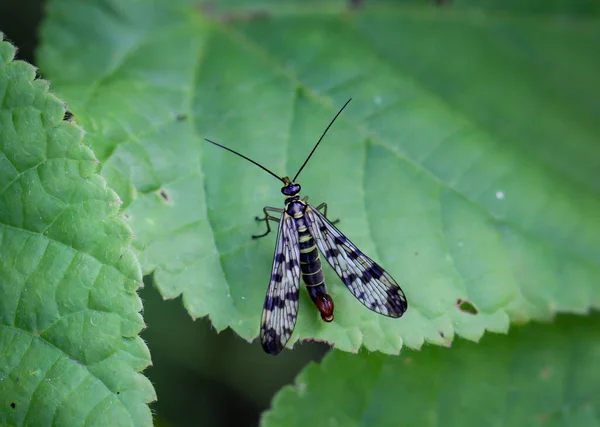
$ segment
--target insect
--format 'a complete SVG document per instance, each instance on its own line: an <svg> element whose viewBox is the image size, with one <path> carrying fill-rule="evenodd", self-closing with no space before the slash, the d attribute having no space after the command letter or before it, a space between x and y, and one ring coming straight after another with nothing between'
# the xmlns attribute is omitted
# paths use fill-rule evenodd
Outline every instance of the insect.
<svg viewBox="0 0 600 427"><path fill-rule="evenodd" d="M270 220L279 223L271 277L263 308L260 327L260 341L265 352L276 356L283 349L291 336L297 320L300 276L302 277L310 297L325 322L332 322L334 315L334 304L326 289L319 253L323 255L352 294L369 309L380 314L395 318L401 317L408 307L405 295L394 279L381 267L363 253L334 226L337 221L330 222L327 216L327 203L322 203L316 207L307 202L308 197L300 198L301 187L296 180L332 125L351 100L349 99L331 121L294 177L280 177L260 164L233 150L210 140L206 140L249 161L283 182L282 192L285 197L285 208L263 207L264 218L256 217L256 221L265 221L266 233L251 236L255 239L268 235L271 230Z"/></svg>

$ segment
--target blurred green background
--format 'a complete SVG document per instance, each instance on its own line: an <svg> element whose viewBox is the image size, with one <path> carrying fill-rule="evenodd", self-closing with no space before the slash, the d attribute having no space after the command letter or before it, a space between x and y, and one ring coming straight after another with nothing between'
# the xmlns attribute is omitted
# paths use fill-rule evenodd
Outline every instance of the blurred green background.
<svg viewBox="0 0 600 427"><path fill-rule="evenodd" d="M250 345L229 330L217 335L207 319L192 321L182 306L180 299L163 301L148 277L145 287L140 293L144 303L144 317L149 327L142 334L152 352L153 365L144 372L153 383L158 394L158 401L151 405L158 417L156 421L164 420L166 425L180 426L193 425L257 425L261 412L268 408L272 396L284 385L292 382L297 373L311 360L319 360L328 348L324 345L313 342L298 344L293 351L285 351L277 357L266 355L256 340Z"/></svg>

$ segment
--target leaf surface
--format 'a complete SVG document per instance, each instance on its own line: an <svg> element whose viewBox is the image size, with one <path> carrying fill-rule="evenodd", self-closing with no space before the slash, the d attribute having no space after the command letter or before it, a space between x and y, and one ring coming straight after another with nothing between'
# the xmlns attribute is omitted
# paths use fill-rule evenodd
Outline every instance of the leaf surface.
<svg viewBox="0 0 600 427"><path fill-rule="evenodd" d="M325 269L329 290L336 303L336 320L325 325L303 290L294 338L328 340L341 350L356 351L360 346L396 354L404 343L414 349L426 342L448 345L456 334L477 341L485 331L506 331L510 322L552 318L556 312L584 313L600 304L600 221L600 182L597 178L600 83L594 70L600 69L600 57L595 55L600 37L597 15L580 15L589 3L544 9L539 1L523 9L510 2L498 9L487 3L470 10L468 1L447 9L415 2L372 2L349 12L343 2L201 3L180 0L139 2L54 0L49 3L40 56L42 69L89 133L89 142L101 161L102 173L124 201L124 212L137 237L134 242L145 273L153 272L156 284L165 298L181 297L191 317L209 316L218 331L230 326L246 340L256 338L275 244L273 236L253 242L249 235L262 232L264 226L253 221L265 205L282 207L281 184L253 165L203 141L205 136L239 151L281 175L294 174L335 112L350 96L354 98L298 180L313 203L328 202L330 217L341 218L340 230L395 277L408 296L409 308L402 320L389 319L370 312L352 297L332 271Z"/></svg>

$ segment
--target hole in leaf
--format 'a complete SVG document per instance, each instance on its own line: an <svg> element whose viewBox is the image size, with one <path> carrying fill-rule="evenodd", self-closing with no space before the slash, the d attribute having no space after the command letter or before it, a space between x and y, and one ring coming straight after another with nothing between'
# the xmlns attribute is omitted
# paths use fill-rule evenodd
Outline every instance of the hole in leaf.
<svg viewBox="0 0 600 427"><path fill-rule="evenodd" d="M10 406L12 407L10 408L14 408L12 409L16 408L16 406L15 402L11 402Z"/></svg>
<svg viewBox="0 0 600 427"><path fill-rule="evenodd" d="M74 115L70 111L66 110L64 114L63 121L68 121L70 122Z"/></svg>
<svg viewBox="0 0 600 427"><path fill-rule="evenodd" d="M470 301L468 300L464 300L460 298L459 297L456 301L456 306L457 304L458 309L466 313L474 315L477 315L479 312L475 305Z"/></svg>

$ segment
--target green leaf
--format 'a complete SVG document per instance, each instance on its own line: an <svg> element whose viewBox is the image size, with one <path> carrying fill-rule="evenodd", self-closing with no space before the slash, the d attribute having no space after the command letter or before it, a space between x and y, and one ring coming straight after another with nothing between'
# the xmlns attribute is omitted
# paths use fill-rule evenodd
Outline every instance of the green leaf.
<svg viewBox="0 0 600 427"><path fill-rule="evenodd" d="M478 344L457 340L451 350L430 345L417 354L405 353L399 357L363 352L356 356L334 351L327 355L321 364L310 364L297 378L294 386L286 386L274 399L271 410L263 415L261 426L276 426L335 425L340 426L496 426L594 426L600 423L600 372L596 367L600 356L600 315L594 314L590 319L562 315L555 324L535 324L514 328L508 336L488 335Z"/></svg>
<svg viewBox="0 0 600 427"><path fill-rule="evenodd" d="M326 340L342 350L355 351L361 346L396 354L404 344L416 349L425 342L448 345L456 334L477 341L486 330L506 331L510 321L551 318L557 312L585 313L600 304L600 222L600 182L597 177L599 79L600 59L596 54L600 33L597 18L581 17L565 6L544 13L539 1L525 13L514 3L500 14L482 7L473 13L467 7L441 8L419 2L368 2L356 11L346 11L344 2L288 2L259 6L230 4L227 9L181 0L143 2L50 0L40 54L41 68L89 133L89 142L102 163L102 173L121 196L144 273L152 273L163 297L180 296L192 317L209 315L217 331L229 327L248 340L256 337L275 244L273 235L256 242L249 237L265 229L253 220L265 205L282 207L281 184L251 164L203 141L206 136L241 152L281 175L294 174L337 109L351 96L354 100L332 128L299 180L312 203L328 202L330 216L341 219L340 230L394 275L407 294L410 308L401 320L388 319L366 310L326 267L328 288L336 303L336 321L325 325L303 290L295 337Z"/></svg>
<svg viewBox="0 0 600 427"><path fill-rule="evenodd" d="M82 144L83 131L74 124L63 120L65 109L61 101L48 92L48 82L35 79L35 69L25 62L13 60L15 47L0 40L0 246L0 424L13 426L80 425L99 426L132 426L151 425L151 415L147 404L155 398L153 387L139 372L150 363L149 351L138 334L144 325L140 314L141 302L136 293L142 278L139 264L130 248L131 231L118 215L120 200L95 171L98 163L89 149Z"/></svg>

